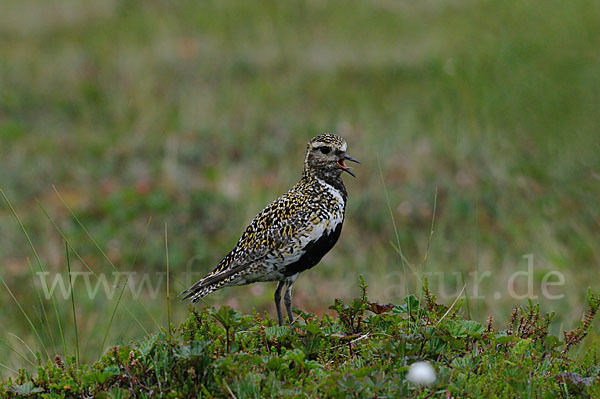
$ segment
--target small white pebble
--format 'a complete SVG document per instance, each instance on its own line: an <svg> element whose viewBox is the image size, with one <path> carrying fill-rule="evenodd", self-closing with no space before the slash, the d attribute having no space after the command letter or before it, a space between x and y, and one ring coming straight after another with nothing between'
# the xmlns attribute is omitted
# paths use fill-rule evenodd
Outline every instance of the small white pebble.
<svg viewBox="0 0 600 399"><path fill-rule="evenodd" d="M406 378L414 384L419 385L429 385L434 383L436 379L436 375L434 369L429 362L421 361L412 364L409 368Z"/></svg>

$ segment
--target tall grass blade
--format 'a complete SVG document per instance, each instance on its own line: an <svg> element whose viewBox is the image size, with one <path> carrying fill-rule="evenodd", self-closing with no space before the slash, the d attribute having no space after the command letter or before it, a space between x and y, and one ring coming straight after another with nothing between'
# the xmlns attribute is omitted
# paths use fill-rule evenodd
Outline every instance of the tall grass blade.
<svg viewBox="0 0 600 399"><path fill-rule="evenodd" d="M4 344L4 345L21 358L32 366L34 367L37 365L29 359L6 341L0 338L0 343ZM29 346L28 349L30 350Z"/></svg>
<svg viewBox="0 0 600 399"><path fill-rule="evenodd" d="M39 270L43 273L45 271L42 263L30 237L26 229L9 199L7 197L2 189L0 189L0 193L10 210L18 225L26 238L31 249L36 259ZM54 309L57 319L59 330L62 335L62 328L60 320L58 317L58 313L54 297L51 297L50 299ZM46 321L48 334L52 336L51 332L50 323L44 306L42 310L43 310ZM49 360L50 359L49 355L45 347L42 342L42 346ZM32 326L31 320L27 317L29 321ZM39 338L39 336L36 329L36 334ZM54 343L54 339L52 338L52 342Z"/></svg>
<svg viewBox="0 0 600 399"><path fill-rule="evenodd" d="M443 319L447 316L454 307L462 295L465 289L466 289L466 285L463 285L462 289L461 290L452 304L444 314L438 321L435 326L436 327L440 324Z"/></svg>
<svg viewBox="0 0 600 399"><path fill-rule="evenodd" d="M80 220L71 208L66 202L60 194L56 187L53 185L53 189L65 207L78 224L86 234L91 241L97 249L112 267L117 273L119 271L114 264L106 254L105 252L87 229Z"/></svg>
<svg viewBox="0 0 600 399"><path fill-rule="evenodd" d="M467 314L468 319L470 320L472 319L470 301L469 302L469 297L468 293L465 297L466 306ZM462 282L465 287L467 286L467 283L465 281L464 272L461 271L461 276Z"/></svg>
<svg viewBox="0 0 600 399"><path fill-rule="evenodd" d="M22 345L26 347L33 356L36 360L38 358L31 348L25 341L15 334L11 333L9 333L7 334L18 340Z"/></svg>
<svg viewBox="0 0 600 399"><path fill-rule="evenodd" d="M377 158L378 166L385 195L389 211L397 243L397 250L400 254L405 284L406 295L410 295L410 293L406 271L406 267L405 258L402 252L400 243L400 239L394 216L394 215L386 186L384 177L379 156Z"/></svg>
<svg viewBox="0 0 600 399"><path fill-rule="evenodd" d="M167 313L168 331L169 339L171 336L171 319L170 296L170 284L169 277L170 273L169 266L169 262L168 239L168 230L167 223L165 223L165 227L164 234L165 242L166 264L166 293L167 309Z"/></svg>
<svg viewBox="0 0 600 399"><path fill-rule="evenodd" d="M480 276L480 242L479 219L479 207L478 202L475 202L475 229L476 251L476 276ZM477 316L482 314L481 309L481 305L482 307L481 301L478 301L476 307L477 312ZM467 301L467 305L469 305L468 303ZM467 297L468 300L468 294ZM463 279L464 281L464 276Z"/></svg>
<svg viewBox="0 0 600 399"><path fill-rule="evenodd" d="M44 272L44 269L42 263L29 235L26 230L18 215L14 209L12 205L1 189L0 191L1 193L10 208L20 227L25 235L28 242L32 250L37 261L40 272ZM57 325L63 348L63 352L66 356L67 352L66 344L62 327L62 323L59 315L57 306L54 297L50 296L51 303L52 303ZM28 320L31 324L31 321L28 317ZM12 297L16 300L16 298Z"/></svg>
<svg viewBox="0 0 600 399"><path fill-rule="evenodd" d="M399 256L403 258L405 262L406 265L414 275L418 277L418 271L415 267L415 266L410 263L404 256L402 252L397 246L397 244L392 241L389 241L390 245Z"/></svg>
<svg viewBox="0 0 600 399"><path fill-rule="evenodd" d="M17 299L12 292L2 276L0 274L0 280L3 284L7 290L21 312L23 314L34 333L40 345L45 352L48 359L50 359L49 353L48 353L45 345L38 331L25 311Z"/></svg>
<svg viewBox="0 0 600 399"><path fill-rule="evenodd" d="M82 263L86 268L94 277L99 278L98 274L91 268L79 253L70 243L67 237L57 225L51 217L47 211L39 201L37 201L38 205L42 210L45 215L51 223L57 232L61 237L68 245L71 250ZM149 314L151 318L157 326L158 329L160 326L153 317L148 310L138 298L138 301L142 306L145 311ZM145 331L147 330L140 324L138 319L134 317L130 309L126 308L127 311L132 318L137 321L141 328ZM114 269L118 272L116 268Z"/></svg>
<svg viewBox="0 0 600 399"><path fill-rule="evenodd" d="M123 284L118 298L117 299L115 306L113 309L111 316L109 320L108 326L105 332L100 348L100 352L98 358L99 359L101 358L104 351L105 346L108 335L116 314L118 306L119 305L126 287L126 286L127 285Z"/></svg>
<svg viewBox="0 0 600 399"><path fill-rule="evenodd" d="M40 293L35 284L35 274L33 266L29 257L27 257L28 264L31 275L31 279L33 288L37 295L40 305L40 309L34 307L35 312L45 335L49 340L52 344L53 348L56 344L54 338L47 327L49 326L49 321L47 317L47 313L45 307L44 302ZM46 325L44 322L44 318L46 319ZM42 317L42 313L44 317Z"/></svg>
<svg viewBox="0 0 600 399"><path fill-rule="evenodd" d="M124 283L121 290L121 291L117 300L110 319L106 330L104 336L101 346L100 350L99 359L101 358L103 353L106 341L115 316L119 305L126 287ZM152 216L148 220L144 234L137 247L130 269L130 272L134 266L144 241L147 235L152 220Z"/></svg>
<svg viewBox="0 0 600 399"><path fill-rule="evenodd" d="M53 184L53 189L63 204L70 214L75 220L105 259L112 267L115 272L119 272L118 268L114 264L107 255L95 239L80 220L72 209L63 198L57 188ZM160 325L148 310L147 308L139 298L134 298L138 303L142 305L142 307L150 317L158 329Z"/></svg>
<svg viewBox="0 0 600 399"><path fill-rule="evenodd" d="M65 240L65 250L67 266L68 271L69 281L71 295L72 311L74 324L75 340L75 348L76 364L78 368L80 364L80 351L79 344L78 327L76 314L76 310L74 296L74 292L71 271L70 259L69 250L69 246Z"/></svg>
<svg viewBox="0 0 600 399"><path fill-rule="evenodd" d="M423 262L423 266L419 276L418 275L419 286L421 287L423 286L422 277L424 275L429 253L430 245L434 232L437 202L438 189L436 185L432 215L432 219L430 229L430 233L428 238L424 257ZM419 302L421 302L423 297L423 289L421 289L419 296Z"/></svg>
<svg viewBox="0 0 600 399"><path fill-rule="evenodd" d="M0 363L0 367L2 367L6 369L7 370L8 370L16 375L17 373L18 375L18 371L14 369L13 369L6 365L2 363Z"/></svg>
<svg viewBox="0 0 600 399"><path fill-rule="evenodd" d="M433 208L431 225L430 230L430 234L427 241L426 251L424 256L423 265L423 273L425 270L426 264L427 262L430 245L434 233L435 221L436 212L437 204L438 188L436 185L436 189L435 191Z"/></svg>
<svg viewBox="0 0 600 399"><path fill-rule="evenodd" d="M149 332L143 325L137 317L131 312L129 312L129 314L140 326L146 335L150 334L149 333Z"/></svg>

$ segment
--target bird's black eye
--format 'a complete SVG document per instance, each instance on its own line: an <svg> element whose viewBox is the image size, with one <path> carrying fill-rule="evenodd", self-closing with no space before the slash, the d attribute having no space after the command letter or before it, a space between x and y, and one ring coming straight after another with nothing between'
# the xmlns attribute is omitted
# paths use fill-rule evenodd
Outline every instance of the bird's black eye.
<svg viewBox="0 0 600 399"><path fill-rule="evenodd" d="M323 154L327 154L331 152L331 148L326 146L321 146L323 147L319 147L319 149Z"/></svg>

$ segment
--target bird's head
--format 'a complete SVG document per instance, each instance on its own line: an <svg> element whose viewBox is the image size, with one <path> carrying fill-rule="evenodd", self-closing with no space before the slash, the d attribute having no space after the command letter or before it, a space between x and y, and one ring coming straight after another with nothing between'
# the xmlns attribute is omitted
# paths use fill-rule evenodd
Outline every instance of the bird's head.
<svg viewBox="0 0 600 399"><path fill-rule="evenodd" d="M326 180L335 179L339 179L344 170L354 177L356 177L352 171L345 163L345 161L360 162L346 153L347 145L346 141L342 138L333 134L323 134L314 138L308 143L304 166L305 173L309 173Z"/></svg>

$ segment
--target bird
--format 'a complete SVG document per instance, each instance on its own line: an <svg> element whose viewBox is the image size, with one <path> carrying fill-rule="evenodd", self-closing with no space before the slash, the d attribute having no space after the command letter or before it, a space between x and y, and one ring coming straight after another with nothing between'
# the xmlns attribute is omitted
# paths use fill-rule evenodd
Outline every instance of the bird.
<svg viewBox="0 0 600 399"><path fill-rule="evenodd" d="M181 293L183 300L188 299L194 304L207 295L224 287L244 285L259 282L278 281L274 296L279 325L283 326L283 317L281 307L281 293L285 286L284 302L289 322L293 323L292 304L292 288L300 273L317 265L325 254L329 252L339 239L344 221L348 194L341 175L345 172L356 177L351 168L346 165L344 161L361 162L346 153L347 145L346 140L336 134L327 133L316 136L308 142L301 178L294 186L259 212L244 231L234 247L218 264L214 270Z"/></svg>

